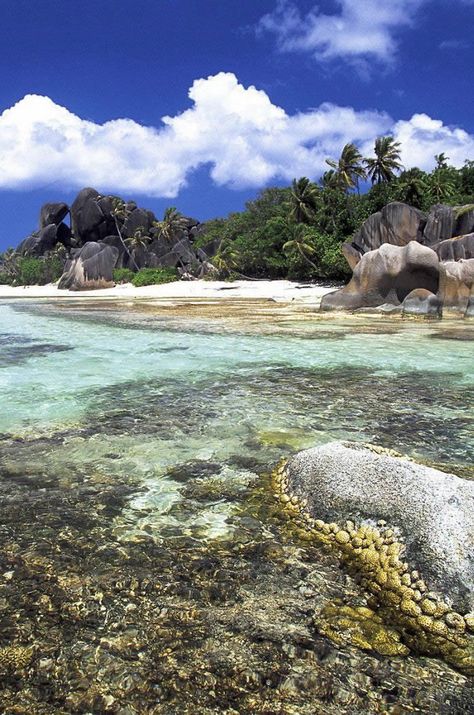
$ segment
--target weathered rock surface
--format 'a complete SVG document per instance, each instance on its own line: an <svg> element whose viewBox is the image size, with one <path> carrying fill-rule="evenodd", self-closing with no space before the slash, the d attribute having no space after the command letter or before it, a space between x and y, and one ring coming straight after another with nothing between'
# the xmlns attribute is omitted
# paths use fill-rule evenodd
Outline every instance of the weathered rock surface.
<svg viewBox="0 0 474 715"><path fill-rule="evenodd" d="M40 212L39 226L41 230L52 223L58 225L62 222L69 212L69 207L66 203L63 202L59 203L47 203L42 206Z"/></svg>
<svg viewBox="0 0 474 715"><path fill-rule="evenodd" d="M453 207L439 204L432 207L428 215L426 225L423 232L423 238L421 242L430 246L450 238L454 235L456 222L455 211Z"/></svg>
<svg viewBox="0 0 474 715"><path fill-rule="evenodd" d="M405 541L409 565L418 569L430 589L439 593L459 611L464 613L474 609L474 483L402 458L395 457L355 443L333 442L323 446L301 451L286 464L290 491L299 497L308 500L307 509L314 518L329 522L340 522L349 519L358 523L385 520L392 528L397 527Z"/></svg>
<svg viewBox="0 0 474 715"><path fill-rule="evenodd" d="M71 233L69 228L66 224L62 223L58 225L52 223L33 233L21 242L15 251L19 254L26 256L40 256L44 255L55 248L58 243L62 243L65 247L69 247L71 242Z"/></svg>
<svg viewBox="0 0 474 715"><path fill-rule="evenodd" d="M403 301L402 308L403 314L417 316L440 317L442 313L442 303L437 295L423 288L419 288L410 292Z"/></svg>
<svg viewBox="0 0 474 715"><path fill-rule="evenodd" d="M455 268L451 264L474 259L474 207L453 207L440 204L433 206L428 215L403 203L393 202L368 218L354 236L353 240L342 245L342 251L353 272L352 281L343 289L324 297L320 305L323 310L339 309L362 310L389 304L399 306L410 290L421 289L438 294L438 303L446 301L447 309L469 317L472 310L467 308L472 283L469 268ZM384 246L402 247L414 244L422 245L436 253L440 263L436 272L433 265L428 270L421 256L419 266L410 258L409 265L397 254ZM425 301L418 298L408 301L403 311L408 314L425 315L435 314L441 308L432 297ZM438 270L443 276L438 288L435 274ZM413 256L418 252L411 247Z"/></svg>
<svg viewBox="0 0 474 715"><path fill-rule="evenodd" d="M89 187L81 190L74 201L71 207L71 225L74 235L80 243L85 243L91 241L97 241L111 234L116 233L113 217L111 215L113 204L111 197L103 197L94 189Z"/></svg>
<svg viewBox="0 0 474 715"><path fill-rule="evenodd" d="M378 249L365 253L354 269L352 280L344 288L324 296L321 302L321 310L354 309L379 306L385 303L399 305L413 289L423 288L435 294L438 290L439 276L439 259L434 251L414 241L402 246L384 244Z"/></svg>
<svg viewBox="0 0 474 715"><path fill-rule="evenodd" d="M67 262L64 272L58 284L58 288L76 291L113 287L113 272L119 253L117 248L103 243L88 242L85 246L76 251L72 259Z"/></svg>
<svg viewBox="0 0 474 715"><path fill-rule="evenodd" d="M398 246L402 246L414 240L422 242L424 227L426 223L426 215L421 211L401 202L391 202L380 211L371 215L364 223L353 239L352 243L344 244L343 251L352 269L366 252L374 250L387 243Z"/></svg>
<svg viewBox="0 0 474 715"><path fill-rule="evenodd" d="M464 314L466 313L474 284L474 257L473 259L454 261L447 261L440 263L440 271L439 296L445 309Z"/></svg>
<svg viewBox="0 0 474 715"><path fill-rule="evenodd" d="M463 259L470 259L474 258L474 233L458 236L440 242L432 246L433 250L435 250L439 257L440 261L457 261Z"/></svg>
<svg viewBox="0 0 474 715"><path fill-rule="evenodd" d="M454 235L458 236L474 232L474 207L471 208L467 207L456 207L455 209L457 218L455 228Z"/></svg>

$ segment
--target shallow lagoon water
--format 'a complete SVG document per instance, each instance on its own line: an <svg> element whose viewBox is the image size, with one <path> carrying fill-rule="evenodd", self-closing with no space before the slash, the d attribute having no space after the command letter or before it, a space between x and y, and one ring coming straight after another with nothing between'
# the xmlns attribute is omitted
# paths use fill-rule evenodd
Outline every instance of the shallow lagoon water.
<svg viewBox="0 0 474 715"><path fill-rule="evenodd" d="M29 671L11 672L1 693L4 707L20 702L18 713L185 713L444 712L463 712L473 693L468 680L442 663L419 658L390 659L332 645L312 626L312 616L327 600L364 598L329 555L298 543L284 532L265 477L277 460L299 449L335 439L370 441L466 476L472 477L474 372L473 327L457 324L343 318L320 319L315 315L285 315L283 320L239 320L130 307L64 307L41 304L4 304L0 306L1 471L4 579L0 595L4 607L2 645L16 644L33 648Z"/></svg>

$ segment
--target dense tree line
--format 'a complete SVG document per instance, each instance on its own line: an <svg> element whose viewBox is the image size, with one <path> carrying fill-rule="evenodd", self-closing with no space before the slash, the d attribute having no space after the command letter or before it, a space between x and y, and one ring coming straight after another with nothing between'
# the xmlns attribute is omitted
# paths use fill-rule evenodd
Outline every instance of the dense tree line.
<svg viewBox="0 0 474 715"><path fill-rule="evenodd" d="M285 278L302 280L323 278L344 279L350 272L340 248L370 215L392 201L401 201L427 212L433 204L443 203L456 206L474 203L474 161L466 161L461 170L449 165L449 158L442 154L435 156L436 166L430 173L416 168L404 170L400 160L400 145L391 137L379 137L375 143L373 157L364 159L354 144L346 144L339 159L327 159L328 169L317 185L305 177L293 181L291 186L286 188L269 188L262 191L255 200L247 203L244 211L230 214L227 218L209 221L200 240L201 247L211 246L218 249L213 262L222 277Z"/></svg>
<svg viewBox="0 0 474 715"><path fill-rule="evenodd" d="M467 160L462 168L457 169L449 164L449 158L443 153L435 156L436 166L430 173L416 168L404 170L400 158L400 144L389 136L376 138L373 157L364 158L352 142L345 145L338 159L327 158L328 169L317 184L304 177L294 180L289 187L275 187L262 190L254 201L247 202L245 211L232 213L228 217L208 221L197 242L210 256L216 272L209 277L234 278L286 278L300 280L328 279L344 279L351 272L341 252L341 244L349 240L367 218L391 201L402 201L424 211L439 203L461 206L474 204L474 161ZM59 243L54 252L40 258L21 257L12 248L0 255L0 282L13 284L44 283L59 278L65 258L64 249ZM122 199L116 198L113 211L118 235L130 260L131 269L137 271L136 255L152 241L152 237L140 226L131 237L122 238L119 220L126 218L126 206ZM172 245L179 238L188 220L173 206L164 211L163 220L153 223L153 235ZM149 281L154 277L148 274L142 279Z"/></svg>

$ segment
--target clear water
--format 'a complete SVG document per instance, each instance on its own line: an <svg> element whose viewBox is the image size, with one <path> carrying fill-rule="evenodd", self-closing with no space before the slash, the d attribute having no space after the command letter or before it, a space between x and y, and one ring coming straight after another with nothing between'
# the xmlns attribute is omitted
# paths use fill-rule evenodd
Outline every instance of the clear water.
<svg viewBox="0 0 474 715"><path fill-rule="evenodd" d="M273 330L269 323L246 330L244 322L209 321L109 308L67 310L42 305L0 304L0 466L3 485L13 501L29 500L7 541L8 548L46 557L55 563L64 531L76 528L76 544L93 532L100 543L131 551L144 543L172 554L178 549L184 560L193 558L194 549L235 549L235 544L262 543L280 538L265 499L262 477L281 456L334 439L352 439L379 443L465 475L473 468L474 329L464 324L373 321L369 319L291 319ZM116 712L176 712L187 712L184 696L161 710L143 692L140 696L122 695ZM324 573L314 598L322 598L326 590L344 595L332 565L320 562L318 574ZM47 705L46 712L109 712L103 703L94 707L87 705ZM241 700L237 712L260 712ZM87 662L98 643L91 634ZM204 705L195 712L216 712L215 705ZM252 594L266 576L258 571ZM78 524L67 514L74 501ZM335 711L346 712L344 703L335 699ZM56 676L71 688L69 675ZM35 691L30 703L37 703L42 697ZM75 569L70 557L64 570ZM103 568L113 573L112 562ZM268 605L268 619L275 617ZM300 702L297 712L306 712Z"/></svg>

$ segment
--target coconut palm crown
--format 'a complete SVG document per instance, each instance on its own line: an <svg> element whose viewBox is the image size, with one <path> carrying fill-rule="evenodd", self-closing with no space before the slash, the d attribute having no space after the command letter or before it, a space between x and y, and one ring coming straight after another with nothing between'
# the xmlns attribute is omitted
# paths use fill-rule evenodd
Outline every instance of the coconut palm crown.
<svg viewBox="0 0 474 715"><path fill-rule="evenodd" d="M165 211L162 220L154 223L154 227L158 229L158 235L171 243L183 229L185 229L187 225L187 219L174 207L168 207Z"/></svg>
<svg viewBox="0 0 474 715"><path fill-rule="evenodd" d="M299 223L309 223L313 217L317 209L319 201L319 191L317 186L306 177L302 177L298 180L294 179L292 183L290 195L290 218Z"/></svg>
<svg viewBox="0 0 474 715"><path fill-rule="evenodd" d="M338 187L345 191L358 187L359 179L366 179L366 172L362 164L362 156L355 144L351 143L347 143L343 148L340 157L337 161L332 159L326 159L326 163L334 170L334 177L337 181Z"/></svg>
<svg viewBox="0 0 474 715"><path fill-rule="evenodd" d="M384 136L376 138L374 149L375 157L368 158L364 160L367 168L367 174L373 184L378 184L392 181L395 177L395 173L403 167L400 161L400 142L398 142L391 136Z"/></svg>

